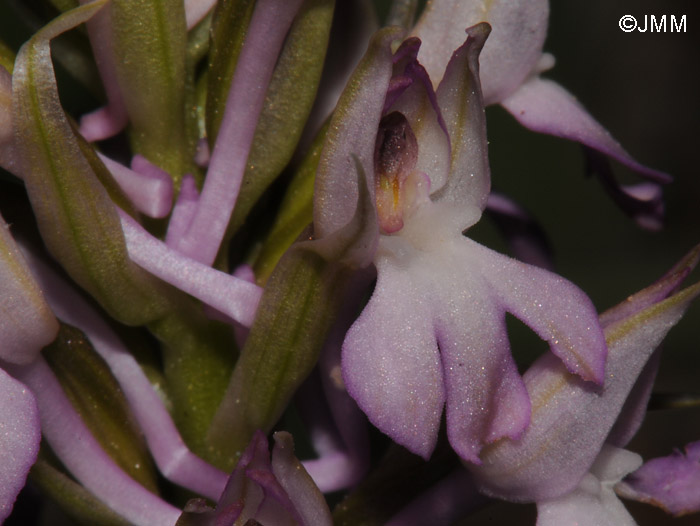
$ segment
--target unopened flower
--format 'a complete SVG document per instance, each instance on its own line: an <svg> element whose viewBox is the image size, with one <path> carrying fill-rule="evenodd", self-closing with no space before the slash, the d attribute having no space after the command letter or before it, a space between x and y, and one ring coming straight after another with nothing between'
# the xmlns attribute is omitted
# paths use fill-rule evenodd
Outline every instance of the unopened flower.
<svg viewBox="0 0 700 526"><path fill-rule="evenodd" d="M262 432L256 432L250 444L241 457L215 509L208 508L201 500L190 501L177 526L230 526L247 524L313 526L330 526L332 522L330 513L321 493L294 455L293 439L289 433L279 432L274 435L275 442L270 459L267 440Z"/></svg>

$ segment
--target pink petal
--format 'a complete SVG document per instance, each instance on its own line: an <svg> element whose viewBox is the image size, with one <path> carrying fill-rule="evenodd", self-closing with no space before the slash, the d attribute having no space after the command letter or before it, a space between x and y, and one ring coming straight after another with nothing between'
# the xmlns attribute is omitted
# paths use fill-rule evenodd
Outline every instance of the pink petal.
<svg viewBox="0 0 700 526"><path fill-rule="evenodd" d="M605 340L595 309L590 300L580 289L570 282L546 270L531 266L492 251L472 242L474 252L481 252L478 261L479 269L488 281L490 287L504 308L526 323L543 339L548 342L553 353L563 361L570 372L577 374L586 380L603 384L607 352Z"/></svg>
<svg viewBox="0 0 700 526"><path fill-rule="evenodd" d="M212 264L218 252L232 213L240 188L259 115L265 99L266 91L287 32L302 1L292 0L284 2L273 0L261 0L256 5L247 34L246 40L239 57L227 99L224 115L212 154L204 187L194 216L186 234L178 240L177 249L191 258L208 265Z"/></svg>
<svg viewBox="0 0 700 526"><path fill-rule="evenodd" d="M138 211L150 217L157 218L164 218L169 214L172 204L173 188L171 179L167 173L153 165L140 156L136 156L134 160L140 158L144 161L132 161L132 169L122 165L99 153L97 154L110 172L117 183L131 201Z"/></svg>
<svg viewBox="0 0 700 526"><path fill-rule="evenodd" d="M470 288L470 294L462 299L458 296L444 306L445 310L438 315L441 319L437 321L437 333L444 370L447 399L447 433L451 445L463 460L479 464L479 453L484 445L504 437L518 439L528 425L530 416L530 399L510 352L504 312L498 311L487 296L483 297Z"/></svg>
<svg viewBox="0 0 700 526"><path fill-rule="evenodd" d="M212 499L218 499L226 483L227 475L207 463L195 455L187 448L162 400L130 352L111 328L79 294L38 258L30 256L31 264L52 307L62 321L83 331L96 351L105 361L118 382L145 437L149 448L160 471L168 480Z"/></svg>
<svg viewBox="0 0 700 526"><path fill-rule="evenodd" d="M253 322L262 292L261 288L254 284L214 269L167 247L164 243L152 236L128 215L120 211L120 216L130 258L138 265L160 278L222 312L248 328Z"/></svg>
<svg viewBox="0 0 700 526"><path fill-rule="evenodd" d="M542 53L542 48L546 35L549 10L547 0L496 0L489 2L480 2L469 0L443 0L428 3L412 33L424 42L418 58L426 68L433 82L438 83L445 70L453 50L457 49L464 41L464 30L481 22L488 22L494 30L485 46L480 59L481 67L481 81L486 105L500 101L512 93L536 67Z"/></svg>
<svg viewBox="0 0 700 526"><path fill-rule="evenodd" d="M425 291L433 305L433 315L445 380L447 403L447 430L450 443L461 458L469 462L480 463L478 455L484 445L504 437L518 438L527 426L530 418L530 400L511 354L505 323L505 312L488 289L475 259L480 256L475 243L460 236L442 253L434 253L432 258L423 261L424 272L432 272L431 292ZM473 269L468 275L463 272L465 268Z"/></svg>
<svg viewBox="0 0 700 526"><path fill-rule="evenodd" d="M395 66L394 73L387 96L384 113L399 111L407 118L416 137L419 147L415 171L429 174L432 191L441 188L447 180L450 168L450 148L448 131L437 101L437 96L426 71L415 59L421 42L414 38L406 40L394 55ZM396 93L392 94L392 86L408 81L407 85L401 87Z"/></svg>
<svg viewBox="0 0 700 526"><path fill-rule="evenodd" d="M605 129L578 103L576 99L555 82L535 76L524 83L517 91L500 103L524 126L534 131L545 133L579 142L616 160L633 170L653 180L663 183L671 182L671 178L667 174L646 167L635 161Z"/></svg>
<svg viewBox="0 0 700 526"><path fill-rule="evenodd" d="M636 434L647 415L648 404L650 399L660 364L661 347L654 352L645 365L622 408L618 418L606 439L606 443L618 447L625 447Z"/></svg>
<svg viewBox="0 0 700 526"><path fill-rule="evenodd" d="M559 497L574 489L592 465L648 358L661 342L670 328L678 322L691 301L700 294L700 284L696 284L664 301L605 328L609 351L606 367L606 379L602 388L596 389L589 383L567 372L563 364L550 353L545 354L533 364L523 377L532 403L531 424L519 441L503 440L485 449L481 454L482 466L470 466L482 490L490 495L517 501L540 501Z"/></svg>
<svg viewBox="0 0 700 526"><path fill-rule="evenodd" d="M354 398L373 424L400 444L427 459L435 447L444 401L442 366L435 337L429 301L425 301L430 283L421 283L419 278L393 265L390 261L381 259L377 262L378 278L374 293L361 315L348 332L343 345L342 367L344 380L350 395Z"/></svg>
<svg viewBox="0 0 700 526"><path fill-rule="evenodd" d="M176 248L180 240L188 230L197 209L199 196L194 178L191 174L185 174L182 181L180 190L169 221L165 242L170 248Z"/></svg>
<svg viewBox="0 0 700 526"><path fill-rule="evenodd" d="M36 395L41 422L41 427L44 437L60 461L83 486L112 509L137 526L172 526L178 519L180 511L147 490L128 476L104 451L73 408L54 375L44 360L40 358L30 366L13 367L13 374L22 380Z"/></svg>
<svg viewBox="0 0 700 526"><path fill-rule="evenodd" d="M108 100L107 106L99 108L93 112L83 116L80 121L80 133L90 142L104 140L117 134L129 123L125 105L117 79L117 73L114 59L112 25L109 9L103 9L89 20L87 25L91 46ZM87 4L91 0L80 0L80 4Z"/></svg>
<svg viewBox="0 0 700 526"><path fill-rule="evenodd" d="M479 56L490 31L489 25L483 24L471 27L467 31L467 39L454 53L448 64L441 82L437 90L438 103L446 123L451 145L449 177L445 185L433 193L433 201L454 203L464 207L476 207L481 210L485 208L491 182L488 155L484 106L479 79ZM460 227L464 229L472 225L465 224Z"/></svg>
<svg viewBox="0 0 700 526"><path fill-rule="evenodd" d="M225 517L232 511L242 525L247 519L256 523L273 525L294 524L301 526L323 526L332 524L329 510L323 497L309 476L294 456L292 436L285 432L275 433L275 442L271 461L266 437L261 431L257 431L239 461L216 508L216 524L227 525L233 524Z"/></svg>
<svg viewBox="0 0 700 526"><path fill-rule="evenodd" d="M622 496L636 500L656 505L676 516L700 511L700 455L697 450L700 446L700 441L686 446L686 454L676 451L667 457L656 458L649 461L619 484L616 488Z"/></svg>
<svg viewBox="0 0 700 526"><path fill-rule="evenodd" d="M25 364L31 362L38 356L42 348L55 338L59 327L54 315L44 299L42 292L2 217L0 216L0 358L12 363Z"/></svg>
<svg viewBox="0 0 700 526"><path fill-rule="evenodd" d="M99 108L89 113L83 115L80 119L80 126L79 131L84 138L89 142L101 141L112 137L121 132L126 126L128 122L128 118L123 103L117 103L115 102Z"/></svg>
<svg viewBox="0 0 700 526"><path fill-rule="evenodd" d="M23 486L30 468L34 463L38 453L41 434L39 419L39 414L34 397L29 389L0 369L0 399L2 403L0 411L0 471L0 524L10 515L16 498Z"/></svg>

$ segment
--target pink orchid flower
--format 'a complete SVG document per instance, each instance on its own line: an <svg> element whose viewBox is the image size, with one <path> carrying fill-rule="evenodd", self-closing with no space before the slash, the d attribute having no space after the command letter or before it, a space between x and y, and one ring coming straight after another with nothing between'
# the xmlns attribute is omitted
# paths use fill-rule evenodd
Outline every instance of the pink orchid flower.
<svg viewBox="0 0 700 526"><path fill-rule="evenodd" d="M584 293L569 282L549 272L500 255L464 237L461 233L477 222L485 206L490 186L482 96L478 79L477 58L490 29L486 23L469 29L467 41L454 52L436 91L416 57L421 42L414 38L404 41L394 54L390 48L401 36L395 28L378 33L340 99L319 166L314 210L316 237L328 239L352 220L358 200L367 192L374 197L377 228L356 244L365 247L379 274L373 296L344 339L342 364L344 381L351 396L379 429L413 452L428 458L434 449L443 409L446 405L448 437L454 449L466 461L478 463L482 447L503 437L518 438L530 421L530 399L510 352L504 317L508 311L527 323L550 347L567 368L587 382L603 383L606 347L594 307ZM360 171L360 183L348 173Z"/></svg>

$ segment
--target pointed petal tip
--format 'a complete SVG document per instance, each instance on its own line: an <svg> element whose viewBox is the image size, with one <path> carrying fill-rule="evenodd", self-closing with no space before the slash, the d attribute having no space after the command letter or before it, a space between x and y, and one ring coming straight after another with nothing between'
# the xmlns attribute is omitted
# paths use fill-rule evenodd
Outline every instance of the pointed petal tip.
<svg viewBox="0 0 700 526"><path fill-rule="evenodd" d="M536 132L548 134L577 142L619 162L639 174L652 181L663 184L671 182L673 178L664 172L647 167L636 161L612 136L604 127L593 118L577 99L561 86L550 80L535 76L526 81L513 93L501 101L502 106L527 128Z"/></svg>
<svg viewBox="0 0 700 526"><path fill-rule="evenodd" d="M490 34L492 30L492 26L487 22L481 22L477 24L469 27L465 31L470 39L474 39L475 43L475 49L480 50L483 46L486 40Z"/></svg>

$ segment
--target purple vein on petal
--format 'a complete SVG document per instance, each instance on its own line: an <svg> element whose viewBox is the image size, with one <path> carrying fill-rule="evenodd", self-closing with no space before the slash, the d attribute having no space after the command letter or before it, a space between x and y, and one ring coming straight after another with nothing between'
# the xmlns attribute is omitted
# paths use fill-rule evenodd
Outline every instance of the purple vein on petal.
<svg viewBox="0 0 700 526"><path fill-rule="evenodd" d="M83 331L97 352L105 361L116 378L145 437L150 450L162 474L171 481L214 500L218 499L226 484L227 475L207 463L192 453L185 445L166 408L135 359L110 327L72 287L36 258L28 254L33 269L37 274L42 287L53 310L61 320Z"/></svg>
<svg viewBox="0 0 700 526"><path fill-rule="evenodd" d="M137 526L172 526L177 520L180 514L179 510L150 492L127 475L105 452L94 438L72 406L46 362L41 358L31 365L22 367L12 367L13 374L30 388L35 394L38 404L43 435L56 455L76 479L88 490L112 509Z"/></svg>
<svg viewBox="0 0 700 526"><path fill-rule="evenodd" d="M205 183L198 206L188 231L177 243L178 250L198 261L211 265L217 254L237 199L260 112L264 103L267 88L287 32L300 5L302 0L293 0L282 2L275 0L260 0L256 6L231 84L219 133L213 150Z"/></svg>
<svg viewBox="0 0 700 526"><path fill-rule="evenodd" d="M171 179L167 173L153 165L140 156L134 157L131 169L99 153L98 155L112 175L114 179L131 201L139 212L154 218L162 218L167 216L170 211L172 202L173 188ZM136 157L141 157L144 162L136 161Z"/></svg>
<svg viewBox="0 0 700 526"><path fill-rule="evenodd" d="M259 286L214 269L196 260L183 255L152 236L127 214L120 210L120 215L129 257L138 265L165 281L220 311L245 326L250 327L254 319L262 291Z"/></svg>

